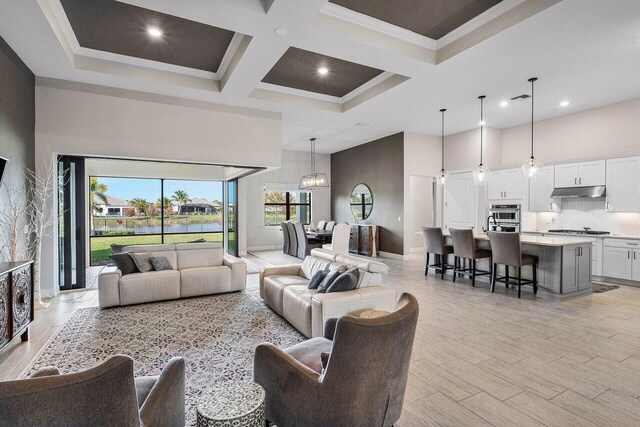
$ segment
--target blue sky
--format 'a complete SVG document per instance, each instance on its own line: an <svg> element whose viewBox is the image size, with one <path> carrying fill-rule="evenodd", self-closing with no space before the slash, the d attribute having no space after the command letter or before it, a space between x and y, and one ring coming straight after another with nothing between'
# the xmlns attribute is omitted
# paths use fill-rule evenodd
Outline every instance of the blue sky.
<svg viewBox="0 0 640 427"><path fill-rule="evenodd" d="M161 185L159 179L110 178L97 177L99 182L107 185L107 190L106 194L124 200L130 200L137 197L141 197L150 202L154 202L160 197ZM165 196L170 197L176 190L185 190L191 199L200 198L210 201L216 199L222 201L222 183L214 181L184 181L164 180L164 187Z"/></svg>

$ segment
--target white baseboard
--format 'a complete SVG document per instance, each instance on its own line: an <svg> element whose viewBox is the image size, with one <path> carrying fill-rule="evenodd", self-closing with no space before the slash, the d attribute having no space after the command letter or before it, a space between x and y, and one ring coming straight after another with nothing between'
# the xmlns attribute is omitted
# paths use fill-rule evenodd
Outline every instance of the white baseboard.
<svg viewBox="0 0 640 427"><path fill-rule="evenodd" d="M414 247L409 249L410 253L422 253L424 251L424 247L422 246L418 247Z"/></svg>
<svg viewBox="0 0 640 427"><path fill-rule="evenodd" d="M267 245L263 246L247 247L247 248L246 252L259 251L274 250L283 248L282 247L281 243L280 245Z"/></svg>
<svg viewBox="0 0 640 427"><path fill-rule="evenodd" d="M404 255L381 251L379 252L380 256L380 257L385 258L397 260L405 260Z"/></svg>

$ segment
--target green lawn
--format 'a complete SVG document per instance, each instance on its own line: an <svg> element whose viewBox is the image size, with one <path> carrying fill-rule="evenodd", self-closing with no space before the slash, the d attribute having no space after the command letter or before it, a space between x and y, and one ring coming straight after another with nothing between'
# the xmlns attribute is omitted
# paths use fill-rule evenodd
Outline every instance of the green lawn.
<svg viewBox="0 0 640 427"><path fill-rule="evenodd" d="M102 265L106 263L111 252L110 244L127 245L152 244L161 244L161 235L132 235L130 236L119 236L97 237L91 238L91 265ZM218 233L186 234L165 235L164 243L183 243L204 238L209 242L222 242L223 238L223 233Z"/></svg>

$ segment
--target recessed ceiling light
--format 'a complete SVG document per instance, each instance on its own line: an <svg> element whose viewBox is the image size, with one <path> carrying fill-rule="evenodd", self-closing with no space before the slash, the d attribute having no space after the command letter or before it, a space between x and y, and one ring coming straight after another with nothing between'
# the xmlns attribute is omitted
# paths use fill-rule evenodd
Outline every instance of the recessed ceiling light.
<svg viewBox="0 0 640 427"><path fill-rule="evenodd" d="M481 127L482 126L486 125L486 121L483 120L478 123Z"/></svg>
<svg viewBox="0 0 640 427"><path fill-rule="evenodd" d="M500 102L500 107L505 107L509 105L509 102L505 100L505 101Z"/></svg>
<svg viewBox="0 0 640 427"><path fill-rule="evenodd" d="M565 100L566 101L561 101L559 105L562 107L566 107L570 105L570 102Z"/></svg>
<svg viewBox="0 0 640 427"><path fill-rule="evenodd" d="M319 67L317 70L318 74L321 74L319 75L324 76L328 74L329 70L327 67Z"/></svg>
<svg viewBox="0 0 640 427"><path fill-rule="evenodd" d="M284 28L276 28L274 31L275 34L279 36L283 36L287 34L287 30Z"/></svg>
<svg viewBox="0 0 640 427"><path fill-rule="evenodd" d="M148 34L153 37L155 38L159 38L162 37L163 33L158 27L148 27L147 30Z"/></svg>

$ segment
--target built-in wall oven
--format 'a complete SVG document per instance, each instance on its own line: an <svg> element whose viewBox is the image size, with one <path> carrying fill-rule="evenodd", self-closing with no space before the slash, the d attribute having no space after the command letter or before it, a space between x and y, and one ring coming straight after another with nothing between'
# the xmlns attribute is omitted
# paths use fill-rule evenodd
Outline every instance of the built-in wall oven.
<svg viewBox="0 0 640 427"><path fill-rule="evenodd" d="M489 230L495 231L516 232L520 232L521 217L520 219L521 209L520 205L507 205L501 204L499 205L490 205Z"/></svg>

